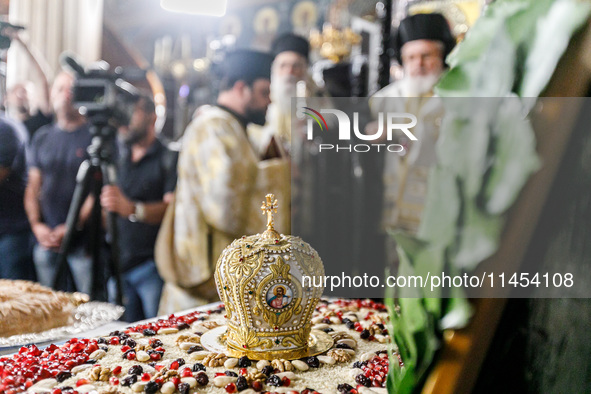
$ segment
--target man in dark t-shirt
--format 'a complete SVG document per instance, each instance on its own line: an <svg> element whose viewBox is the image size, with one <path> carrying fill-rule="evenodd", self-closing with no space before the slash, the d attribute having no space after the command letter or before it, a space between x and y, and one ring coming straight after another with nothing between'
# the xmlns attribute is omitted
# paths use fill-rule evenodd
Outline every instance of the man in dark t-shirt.
<svg viewBox="0 0 591 394"><path fill-rule="evenodd" d="M0 278L9 279L19 279L34 280L35 276L31 253L31 233L24 207L23 199L26 183L26 166L25 157L26 135L16 127L12 126L7 120L0 118Z"/></svg>
<svg viewBox="0 0 591 394"><path fill-rule="evenodd" d="M171 151L156 138L154 126L156 118L154 104L150 97L143 95L137 103L129 126L120 128L119 132L126 146L121 151L118 169L118 186L104 186L101 196L101 204L106 210L118 213L120 259L124 293L124 305L126 309L124 320L135 321L156 316L158 309L163 282L158 274L154 260L154 247L159 228L167 206L172 197L172 193L176 185L176 154ZM111 295L113 295L114 281L110 280L109 285Z"/></svg>
<svg viewBox="0 0 591 394"><path fill-rule="evenodd" d="M91 136L85 120L72 105L71 100L72 75L63 72L56 77L51 93L51 99L56 119L55 124L42 127L36 133L29 150L29 177L25 197L25 206L31 227L37 241L34 251L34 261L39 282L44 285L52 287L57 273L57 258L66 230L66 220L76 183L76 175L81 164L88 156L86 151L91 141ZM71 246L67 258L77 290L89 294L91 289L92 260L88 255L83 243L80 239ZM80 220L78 224L80 228L88 217L92 207L92 199L88 198L80 213ZM72 284L66 283L62 290L73 290Z"/></svg>

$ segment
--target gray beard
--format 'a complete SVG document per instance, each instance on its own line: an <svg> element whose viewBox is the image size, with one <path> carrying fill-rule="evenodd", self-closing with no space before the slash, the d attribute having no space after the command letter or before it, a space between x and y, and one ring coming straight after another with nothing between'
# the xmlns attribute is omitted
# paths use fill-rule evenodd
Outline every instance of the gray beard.
<svg viewBox="0 0 591 394"><path fill-rule="evenodd" d="M441 73L435 73L424 76L412 77L409 76L402 79L402 89L405 96L412 97L420 96L431 92L433 88L439 80Z"/></svg>
<svg viewBox="0 0 591 394"><path fill-rule="evenodd" d="M296 97L297 93L296 94L297 79L290 77L282 77L272 76L271 83L271 98L273 103L275 103L278 109L283 112L291 112L291 101L292 97Z"/></svg>

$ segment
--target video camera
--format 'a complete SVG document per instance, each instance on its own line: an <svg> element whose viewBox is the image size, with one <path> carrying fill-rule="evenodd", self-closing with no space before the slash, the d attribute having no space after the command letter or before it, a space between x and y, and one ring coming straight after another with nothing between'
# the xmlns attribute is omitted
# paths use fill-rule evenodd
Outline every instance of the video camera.
<svg viewBox="0 0 591 394"><path fill-rule="evenodd" d="M137 102L140 96L138 90L132 85L123 79L123 72L121 67L117 67L114 72L109 71L109 65L105 62L100 62L100 67L86 69L75 59L70 55L64 54L61 58L62 65L72 70L76 75L76 79L73 85L73 95L72 102L82 115L86 116L91 123L110 125L116 127L129 124Z"/></svg>

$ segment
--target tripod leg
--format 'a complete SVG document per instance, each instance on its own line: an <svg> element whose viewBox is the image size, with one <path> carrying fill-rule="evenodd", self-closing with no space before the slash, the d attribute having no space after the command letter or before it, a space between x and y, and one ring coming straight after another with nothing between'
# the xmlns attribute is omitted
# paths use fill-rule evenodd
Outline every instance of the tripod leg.
<svg viewBox="0 0 591 394"><path fill-rule="evenodd" d="M61 279L68 275L72 275L68 265L67 256L70 251L74 233L79 217L81 208L88 193L90 183L95 169L91 164L90 160L85 160L81 165L78 171L76 181L76 186L66 220L66 227L67 229L62 242L59 255L57 261L58 270L54 282L54 288L58 288ZM73 281L74 289L76 289L75 281Z"/></svg>
<svg viewBox="0 0 591 394"><path fill-rule="evenodd" d="M101 192L102 180L98 179L99 173L95 173L98 177L93 177L94 181L92 185L92 192L95 196L92 212L90 218L88 240L89 238L89 250L92 257L92 268L91 299L96 300L103 300L106 293L105 280L105 273L102 256L102 250L104 235L102 223L102 209L99 196Z"/></svg>
<svg viewBox="0 0 591 394"><path fill-rule="evenodd" d="M116 291L115 300L118 305L123 305L123 300L122 281L120 269L120 255L118 231L117 220L117 214L113 212L107 212L107 230L111 236L111 251L110 268L116 284ZM112 164L102 162L101 169L103 176L103 181L105 185L112 185L116 184L116 167Z"/></svg>

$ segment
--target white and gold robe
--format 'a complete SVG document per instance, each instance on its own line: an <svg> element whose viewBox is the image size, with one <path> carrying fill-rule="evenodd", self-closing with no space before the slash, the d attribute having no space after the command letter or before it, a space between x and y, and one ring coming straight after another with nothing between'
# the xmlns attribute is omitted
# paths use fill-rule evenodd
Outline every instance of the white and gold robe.
<svg viewBox="0 0 591 394"><path fill-rule="evenodd" d="M166 280L159 313L170 313L216 300L217 295L213 281L213 275L218 257L226 246L238 237L263 232L266 228L266 218L260 208L267 193L273 193L279 200L279 213L275 216L276 230L287 234L290 230L290 177L288 161L283 159L260 160L248 139L244 128L237 118L222 108L211 106L203 109L188 127L184 135L178 166L178 179L175 197L174 226L174 251L176 269L183 269L182 274L176 276L176 284Z"/></svg>
<svg viewBox="0 0 591 394"><path fill-rule="evenodd" d="M386 153L383 176L384 188L383 213L382 226L387 230L394 230L401 229L414 234L417 232L425 204L427 180L431 168L435 165L437 160L436 147L443 110L441 98L429 94L419 97L407 97L402 87L402 83L398 81L387 86L374 94L370 100L370 107L375 119L379 112L409 112L415 115L418 121L416 126L411 130L418 140L410 142L407 147L408 151L404 156L394 153ZM398 100L388 98L401 98Z"/></svg>

